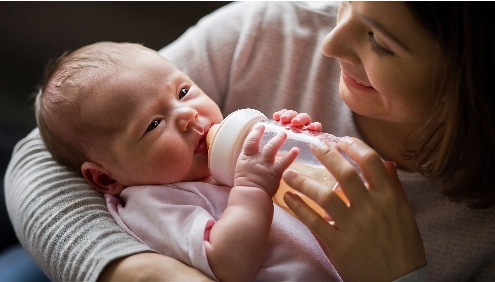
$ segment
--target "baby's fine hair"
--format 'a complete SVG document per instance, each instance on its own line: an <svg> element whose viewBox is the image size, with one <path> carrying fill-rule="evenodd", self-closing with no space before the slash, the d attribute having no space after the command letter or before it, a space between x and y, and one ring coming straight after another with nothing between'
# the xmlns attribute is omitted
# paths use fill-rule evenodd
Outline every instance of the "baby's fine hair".
<svg viewBox="0 0 495 282"><path fill-rule="evenodd" d="M85 114L80 111L79 102L88 98L90 87L97 76L106 75L116 71L118 59L122 57L123 50L121 43L101 42L86 46L72 52L65 52L59 57L50 61L46 66L35 99L35 115L40 134L47 149L56 161L81 174L80 169L82 164L88 160L89 144L93 148L98 145L97 138L90 125L81 124L79 117Z"/></svg>

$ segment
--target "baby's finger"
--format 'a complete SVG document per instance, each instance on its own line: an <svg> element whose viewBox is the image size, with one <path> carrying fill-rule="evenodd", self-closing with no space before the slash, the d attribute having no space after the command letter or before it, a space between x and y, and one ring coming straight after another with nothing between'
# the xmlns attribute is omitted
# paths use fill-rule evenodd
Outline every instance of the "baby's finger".
<svg viewBox="0 0 495 282"><path fill-rule="evenodd" d="M292 110L286 110L280 117L280 121L283 123L291 123L291 120L299 114L296 111Z"/></svg>
<svg viewBox="0 0 495 282"><path fill-rule="evenodd" d="M307 125L309 125L311 122L311 117L306 113L299 113L289 122L291 122L291 126L296 127L301 127Z"/></svg>
<svg viewBox="0 0 495 282"><path fill-rule="evenodd" d="M314 122L310 123L307 127L308 131L309 130L315 131L322 132L322 127L321 123L317 122Z"/></svg>
<svg viewBox="0 0 495 282"><path fill-rule="evenodd" d="M243 147L243 153L248 156L250 156L258 153L259 151L259 144L265 128L263 124L256 124L253 128L249 133L244 142Z"/></svg>
<svg viewBox="0 0 495 282"><path fill-rule="evenodd" d="M297 157L299 153L299 149L300 148L294 147L281 158L273 165L273 168L279 175L283 173L293 162Z"/></svg>
<svg viewBox="0 0 495 282"><path fill-rule="evenodd" d="M283 109L279 111L278 111L273 114L273 119L277 121L281 120L280 119L280 116L287 111L287 109Z"/></svg>
<svg viewBox="0 0 495 282"><path fill-rule="evenodd" d="M273 163L278 152L278 151L283 144L287 138L287 134L284 130L276 135L271 139L268 142L262 149L261 153L262 159L264 162Z"/></svg>

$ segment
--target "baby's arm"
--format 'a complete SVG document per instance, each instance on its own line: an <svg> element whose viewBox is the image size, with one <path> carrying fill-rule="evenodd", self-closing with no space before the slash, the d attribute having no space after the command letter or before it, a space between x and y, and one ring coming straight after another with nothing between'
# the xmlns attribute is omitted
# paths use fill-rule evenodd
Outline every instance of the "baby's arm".
<svg viewBox="0 0 495 282"><path fill-rule="evenodd" d="M209 238L205 241L205 248L209 264L217 279L221 281L250 281L254 280L264 256L268 240L273 214L273 203L272 198L278 188L282 174L297 156L299 150L295 147L279 160L275 162L275 157L279 149L287 137L284 133L277 135L259 152L259 143L265 127L259 124L249 133L237 162L236 167L234 186L230 192L228 205L222 216L212 227L209 234Z"/></svg>

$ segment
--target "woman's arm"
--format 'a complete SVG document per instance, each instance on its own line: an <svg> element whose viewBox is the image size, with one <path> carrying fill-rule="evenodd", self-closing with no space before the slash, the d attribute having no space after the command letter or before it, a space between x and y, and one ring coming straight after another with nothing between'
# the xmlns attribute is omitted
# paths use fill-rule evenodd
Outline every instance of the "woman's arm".
<svg viewBox="0 0 495 282"><path fill-rule="evenodd" d="M336 8L332 8L329 17L326 13L309 11L298 4L285 2L251 2L231 4L201 21L177 41L164 49L162 53L181 69L190 75L223 109L225 113L244 107L251 107L269 113L285 107L313 113L318 112L317 120L332 120L334 113L327 113L328 103L321 103L323 93L312 87L314 82L303 83L306 75L314 73L306 67L317 65L322 68L321 81L330 85L320 85L319 89L337 89L333 78L338 72L338 64L321 62L320 44L322 39L335 21ZM95 281L103 269L112 261L133 254L151 251L148 247L141 244L121 230L108 213L101 195L96 192L80 178L54 162L43 146L38 134L35 130L29 137L20 142L12 158L5 180L5 190L10 217L20 241L50 278L56 281ZM286 30L297 30L289 25L301 25L301 21L295 20L300 14L312 22L316 19L319 24L314 26L304 24L305 33L298 33L301 38L287 37ZM304 69L281 74L292 61L318 60L314 63L293 65ZM317 105L322 108L316 112L313 105Z"/></svg>
<svg viewBox="0 0 495 282"><path fill-rule="evenodd" d="M109 213L102 195L95 191L81 178L55 162L42 143L38 130L34 130L16 145L4 179L7 209L18 238L21 243L51 280L58 281L95 281L102 270L109 262L119 258L146 251L151 252L150 248L140 243L123 231L115 222Z"/></svg>
<svg viewBox="0 0 495 282"><path fill-rule="evenodd" d="M213 281L196 269L188 266L176 260L169 257L154 253L142 253L119 259L111 263L106 267L104 269L97 282L124 281L189 281L193 282L208 281Z"/></svg>
<svg viewBox="0 0 495 282"><path fill-rule="evenodd" d="M38 130L34 130L28 137L18 143L11 160L5 178L5 189L8 212L19 240L52 281L96 281L102 272L112 262L122 258L144 252L151 252L150 248L140 243L123 231L115 222L108 212L102 195L95 191L80 177L55 162L42 143ZM179 48L172 50L169 54L186 57L187 50ZM126 268L118 267L111 271L129 278ZM194 66L200 58L198 56L186 62ZM195 50L207 47L198 45L191 48ZM228 20L233 24L238 20L233 17ZM212 26L205 29L216 28Z"/></svg>

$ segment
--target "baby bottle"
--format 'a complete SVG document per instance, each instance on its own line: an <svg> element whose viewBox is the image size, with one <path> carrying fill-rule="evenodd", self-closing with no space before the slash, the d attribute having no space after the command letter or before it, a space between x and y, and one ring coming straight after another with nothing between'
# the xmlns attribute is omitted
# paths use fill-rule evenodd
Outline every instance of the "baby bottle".
<svg viewBox="0 0 495 282"><path fill-rule="evenodd" d="M323 183L328 187L334 187L336 183L335 179L313 154L310 149L310 143L320 136L336 144L340 138L327 133L311 131L300 128L295 128L267 118L264 114L257 110L251 109L241 109L230 114L219 124L213 125L209 131L207 138L209 157L209 166L212 177L218 183L222 185L233 186L236 162L243 146L244 141L253 126L258 122L264 124L265 130L260 142L260 149L270 140L281 131L287 132L287 139L278 151L277 157L285 155L291 148L298 147L300 151L298 156L289 168L311 177ZM273 198L275 203L290 213L293 214L283 200L283 196L287 191L291 191L300 197L312 208L318 213L323 216L325 211L309 198L295 190L291 188L282 180L277 193ZM335 190L346 203L348 202L341 190ZM353 160L347 159L354 164Z"/></svg>

